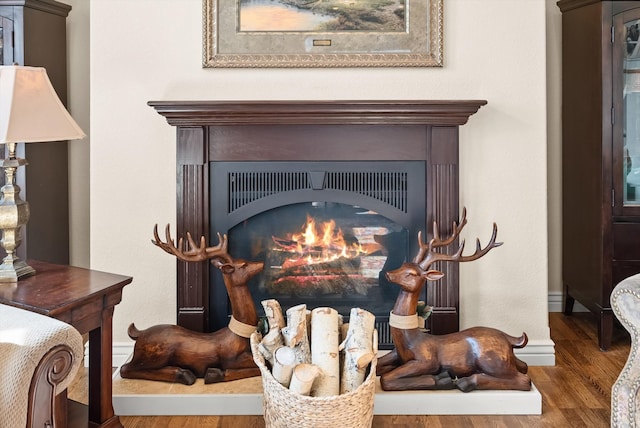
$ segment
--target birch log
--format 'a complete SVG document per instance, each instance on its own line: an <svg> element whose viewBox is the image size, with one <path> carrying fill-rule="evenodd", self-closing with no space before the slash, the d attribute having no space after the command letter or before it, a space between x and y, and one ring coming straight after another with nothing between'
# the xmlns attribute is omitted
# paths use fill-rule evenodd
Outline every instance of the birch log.
<svg viewBox="0 0 640 428"><path fill-rule="evenodd" d="M315 379L320 375L320 370L317 366L310 364L298 364L294 369L289 388L292 392L303 395L309 396Z"/></svg>
<svg viewBox="0 0 640 428"><path fill-rule="evenodd" d="M276 349L277 349L284 345L284 340L281 333L280 328L274 327L275 328L270 328L269 332L263 337L258 347L259 352L263 355L263 357L271 364L272 368L274 363L273 359L273 355Z"/></svg>
<svg viewBox="0 0 640 428"><path fill-rule="evenodd" d="M345 356L345 352L343 352L344 346L344 344L346 340L349 327L349 323L345 323L343 322L340 326L340 344L339 349L340 353L339 353L341 373L341 378L342 376L342 369L344 366ZM342 378L341 381L342 383Z"/></svg>
<svg viewBox="0 0 640 428"><path fill-rule="evenodd" d="M286 346L282 346L274 352L273 357L274 362L273 365L272 373L276 381L277 381L285 387L289 387L295 365L295 353L293 349Z"/></svg>
<svg viewBox="0 0 640 428"><path fill-rule="evenodd" d="M290 308L286 311L287 319L287 326L281 330L285 345L293 348L296 353L296 363L311 363L311 357L309 341L307 330L307 311L305 303Z"/></svg>
<svg viewBox="0 0 640 428"><path fill-rule="evenodd" d="M341 343L345 342L345 340L346 340L349 328L349 323L343 323L340 327L340 339Z"/></svg>
<svg viewBox="0 0 640 428"><path fill-rule="evenodd" d="M326 307L313 309L311 320L311 359L312 363L320 368L321 372L313 387L312 395L318 397L339 395L340 389L339 334L339 318L338 313L335 309Z"/></svg>
<svg viewBox="0 0 640 428"><path fill-rule="evenodd" d="M269 330L270 332L273 328L277 328L281 330L285 327L285 322L280 303L275 299L269 299L261 301L269 326Z"/></svg>
<svg viewBox="0 0 640 428"><path fill-rule="evenodd" d="M368 366L375 356L373 349L373 333L375 322L375 316L371 313L365 310L358 308L352 308L350 314L349 328L344 343L345 356L340 381L340 394L347 393L356 389L364 382L366 371Z"/></svg>

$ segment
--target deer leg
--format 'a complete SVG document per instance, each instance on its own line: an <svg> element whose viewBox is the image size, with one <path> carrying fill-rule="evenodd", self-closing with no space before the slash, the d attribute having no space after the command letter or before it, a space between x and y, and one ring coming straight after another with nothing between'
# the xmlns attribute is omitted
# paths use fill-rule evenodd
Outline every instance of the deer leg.
<svg viewBox="0 0 640 428"><path fill-rule="evenodd" d="M511 377L501 378L482 373L476 374L466 377L458 379L456 386L463 392L468 392L475 389L482 390L514 390L529 391L531 388L531 381L529 377L522 373L518 372Z"/></svg>
<svg viewBox="0 0 640 428"><path fill-rule="evenodd" d="M224 369L217 368L213 367L207 368L204 378L204 382L205 384L229 381L251 377L258 376L260 375L260 369L256 366L251 354L247 352L238 355L231 364L224 364Z"/></svg>
<svg viewBox="0 0 640 428"><path fill-rule="evenodd" d="M528 367L527 363L521 360L516 357L515 359L515 363L517 370L521 373L526 374L528 371Z"/></svg>
<svg viewBox="0 0 640 428"><path fill-rule="evenodd" d="M449 373L446 370L434 376L437 380L441 380L442 379L446 380L447 378L450 379L451 379L451 377Z"/></svg>
<svg viewBox="0 0 640 428"><path fill-rule="evenodd" d="M204 384L206 384L231 381L241 379L258 376L261 374L259 368L255 367L253 368L249 368L231 369L223 370L216 368L208 368L204 378Z"/></svg>
<svg viewBox="0 0 640 428"><path fill-rule="evenodd" d="M216 383L221 382L225 380L225 371L219 368L213 367L207 368L204 377L204 383L207 384Z"/></svg>
<svg viewBox="0 0 640 428"><path fill-rule="evenodd" d="M382 389L390 391L393 390L438 390L453 389L454 385L451 378L443 372L435 375L430 373L437 372L438 367L434 367L434 364L422 361L412 360L382 375L380 379Z"/></svg>
<svg viewBox="0 0 640 428"><path fill-rule="evenodd" d="M246 378L253 377L261 375L260 370L257 366L252 368L234 369L229 369L225 371L225 381L229 381Z"/></svg>
<svg viewBox="0 0 640 428"><path fill-rule="evenodd" d="M400 362L397 353L396 349L393 350L379 358L378 357L376 373L379 376L392 370L398 366Z"/></svg>
<svg viewBox="0 0 640 428"><path fill-rule="evenodd" d="M154 369L138 369L131 367L130 362L121 366L120 373L123 378L139 379L159 381L170 382L176 382L188 385L195 383L196 377L191 370L174 366L170 366Z"/></svg>

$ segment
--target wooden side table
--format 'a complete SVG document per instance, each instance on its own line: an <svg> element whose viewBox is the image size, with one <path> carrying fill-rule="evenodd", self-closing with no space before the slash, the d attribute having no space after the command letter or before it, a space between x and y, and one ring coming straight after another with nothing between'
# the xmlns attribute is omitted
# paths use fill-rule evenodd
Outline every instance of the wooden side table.
<svg viewBox="0 0 640 428"><path fill-rule="evenodd" d="M121 300L123 287L132 281L132 277L118 275L81 268L29 260L28 264L36 270L36 274L12 284L0 284L0 303L9 305L56 318L73 326L82 334L89 333L89 397L88 414L83 405L67 399L65 393L56 405L69 407L69 427L79 427L83 426L108 428L123 427L118 416L114 415L112 400L112 321L114 308ZM88 420L87 426L77 420Z"/></svg>

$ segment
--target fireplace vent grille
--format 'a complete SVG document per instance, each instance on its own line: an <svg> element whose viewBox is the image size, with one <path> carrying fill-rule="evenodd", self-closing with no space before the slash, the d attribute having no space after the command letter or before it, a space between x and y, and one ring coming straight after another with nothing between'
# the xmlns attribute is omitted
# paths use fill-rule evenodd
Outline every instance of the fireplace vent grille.
<svg viewBox="0 0 640 428"><path fill-rule="evenodd" d="M229 189L228 208L228 214L233 212L260 199L282 193L303 190L331 190L348 192L360 194L380 201L404 213L408 211L408 193L407 188L408 174L405 172L337 171L326 172L322 171L302 172L298 171L282 172L257 172L231 171L228 176Z"/></svg>
<svg viewBox="0 0 640 428"><path fill-rule="evenodd" d="M407 172L331 172L327 174L325 188L336 190L342 190L361 194L381 201L405 213L407 212Z"/></svg>
<svg viewBox="0 0 640 428"><path fill-rule="evenodd" d="M377 316L375 323L375 328L377 329L378 335L379 349L392 349L394 346L393 339L391 333L391 328L388 321L389 317Z"/></svg>
<svg viewBox="0 0 640 428"><path fill-rule="evenodd" d="M308 172L243 172L230 172L228 177L229 189L229 202L228 213L231 213L247 205L260 199L280 193L309 189L311 188L311 182Z"/></svg>

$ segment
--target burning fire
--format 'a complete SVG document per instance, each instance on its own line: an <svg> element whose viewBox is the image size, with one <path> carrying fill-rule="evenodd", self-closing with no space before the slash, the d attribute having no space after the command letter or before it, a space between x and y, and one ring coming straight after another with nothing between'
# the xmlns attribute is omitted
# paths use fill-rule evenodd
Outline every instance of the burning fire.
<svg viewBox="0 0 640 428"><path fill-rule="evenodd" d="M379 234L386 235L390 231L382 226L368 226L350 227L346 237L335 220L319 221L308 215L299 232L288 233L280 237L272 236L274 244L269 257L271 277L266 286L269 293L305 296L347 294L367 295L369 288L377 284L379 274L386 260L385 249L374 237Z"/></svg>
<svg viewBox="0 0 640 428"><path fill-rule="evenodd" d="M318 224L311 216L307 216L307 220L300 233L293 233L285 238L272 237L274 241L278 246L280 251L286 251L293 254L287 262L292 265L302 262L310 264L331 262L340 258L352 259L370 253L372 249L368 248L356 242L347 242L341 229L336 227L334 219Z"/></svg>

